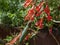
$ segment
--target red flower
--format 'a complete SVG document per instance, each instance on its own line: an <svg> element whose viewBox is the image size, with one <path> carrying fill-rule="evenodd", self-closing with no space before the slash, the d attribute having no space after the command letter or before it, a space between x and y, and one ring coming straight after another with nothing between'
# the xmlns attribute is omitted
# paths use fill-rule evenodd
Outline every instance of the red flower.
<svg viewBox="0 0 60 45"><path fill-rule="evenodd" d="M40 15L43 11L44 10L40 11L36 14L37 17L40 16Z"/></svg>
<svg viewBox="0 0 60 45"><path fill-rule="evenodd" d="M47 15L50 15L50 10L47 4L46 7L44 10Z"/></svg>
<svg viewBox="0 0 60 45"><path fill-rule="evenodd" d="M50 15L50 10L47 4L46 7L44 10L47 15L47 17L46 17L48 21L51 21L52 17Z"/></svg>
<svg viewBox="0 0 60 45"><path fill-rule="evenodd" d="M51 21L52 17L52 16L49 15L46 17L48 21Z"/></svg>
<svg viewBox="0 0 60 45"><path fill-rule="evenodd" d="M29 6L31 4L32 0L26 0L24 4L24 6L25 8Z"/></svg>
<svg viewBox="0 0 60 45"><path fill-rule="evenodd" d="M41 2L37 7L36 5L36 10L38 13L45 2Z"/></svg>
<svg viewBox="0 0 60 45"><path fill-rule="evenodd" d="M36 23L36 27L37 26L42 29L43 27L43 18L42 18Z"/></svg>
<svg viewBox="0 0 60 45"><path fill-rule="evenodd" d="M33 8L29 10L27 16L26 15L25 20L33 20L34 19L34 15L35 11L34 12L34 7L31 7Z"/></svg>

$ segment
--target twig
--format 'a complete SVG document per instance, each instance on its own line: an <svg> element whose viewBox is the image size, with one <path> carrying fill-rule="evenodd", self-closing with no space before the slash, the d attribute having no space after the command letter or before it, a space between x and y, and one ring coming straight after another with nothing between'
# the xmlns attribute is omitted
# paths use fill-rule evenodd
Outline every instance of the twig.
<svg viewBox="0 0 60 45"><path fill-rule="evenodd" d="M54 39L58 45L60 45L59 41L58 41L54 35L49 31L49 32Z"/></svg>
<svg viewBox="0 0 60 45"><path fill-rule="evenodd" d="M60 23L60 21L52 20L54 23Z"/></svg>

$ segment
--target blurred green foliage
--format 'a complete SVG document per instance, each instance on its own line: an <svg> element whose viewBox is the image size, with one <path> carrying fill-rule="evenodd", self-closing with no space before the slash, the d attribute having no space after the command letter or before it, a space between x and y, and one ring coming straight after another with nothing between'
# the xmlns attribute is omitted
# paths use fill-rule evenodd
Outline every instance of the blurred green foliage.
<svg viewBox="0 0 60 45"><path fill-rule="evenodd" d="M21 25L22 22L23 24L23 18L25 14L26 11L25 10L22 5L21 0L0 0L0 23L6 24L9 25L16 26ZM22 2L23 2L23 1L22 0Z"/></svg>

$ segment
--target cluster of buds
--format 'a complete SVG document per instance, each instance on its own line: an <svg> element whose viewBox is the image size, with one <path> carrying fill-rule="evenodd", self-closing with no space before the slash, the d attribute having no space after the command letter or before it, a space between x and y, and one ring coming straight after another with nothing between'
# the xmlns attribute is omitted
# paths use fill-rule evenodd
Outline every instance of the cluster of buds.
<svg viewBox="0 0 60 45"><path fill-rule="evenodd" d="M34 7L34 5L32 5L32 8L27 12L29 13L25 16L25 20L34 20L35 15L37 17L41 15L42 13L43 12L44 12L48 15L46 17L48 21L48 22L52 20L52 17L50 15L50 11L49 7L46 3L47 2L41 1L40 4ZM43 28L43 22L44 18L41 18L37 23L36 21L36 26L40 27L38 28ZM26 8L30 5L31 5L32 2L33 4L33 0L26 0L25 4L24 2L24 7ZM42 11L41 9L45 3L46 6Z"/></svg>
<svg viewBox="0 0 60 45"><path fill-rule="evenodd" d="M46 7L44 10L44 11L47 15L47 17L46 17L48 21L51 21L52 17L50 15L50 10L47 4Z"/></svg>

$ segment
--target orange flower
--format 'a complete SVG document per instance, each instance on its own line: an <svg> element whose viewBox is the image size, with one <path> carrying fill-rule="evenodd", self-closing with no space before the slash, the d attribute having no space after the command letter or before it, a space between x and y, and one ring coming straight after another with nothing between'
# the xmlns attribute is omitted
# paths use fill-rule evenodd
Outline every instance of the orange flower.
<svg viewBox="0 0 60 45"><path fill-rule="evenodd" d="M22 33L20 31L20 33L8 43L13 44L18 40Z"/></svg>

